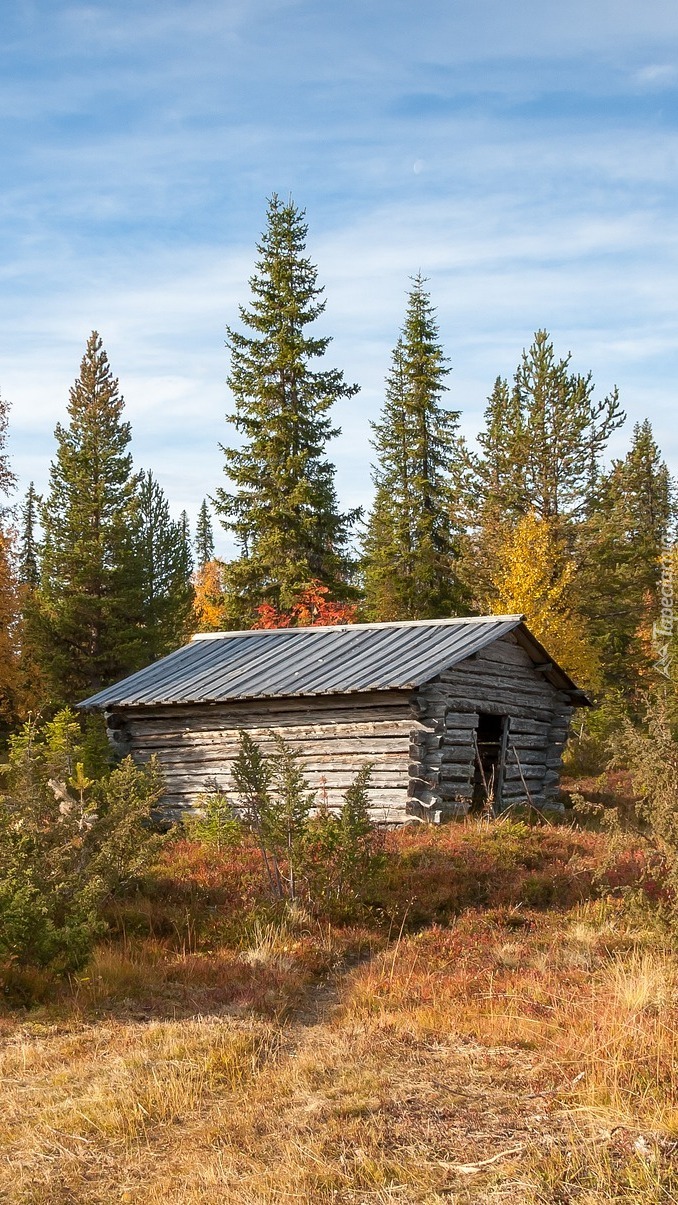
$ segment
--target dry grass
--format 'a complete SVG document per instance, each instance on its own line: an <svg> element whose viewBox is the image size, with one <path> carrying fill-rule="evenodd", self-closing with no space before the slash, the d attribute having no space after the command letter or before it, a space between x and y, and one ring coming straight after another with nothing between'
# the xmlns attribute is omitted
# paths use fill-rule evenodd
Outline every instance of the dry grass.
<svg viewBox="0 0 678 1205"><path fill-rule="evenodd" d="M253 922L239 948L177 948L156 937L103 946L89 969L51 1002L27 1014L7 1013L0 1021L0 1058L5 1093L0 1121L0 1200L12 1205L106 1205L124 1200L139 1205L331 1205L477 1203L481 1205L601 1205L612 1202L651 1205L678 1202L678 963L652 914L609 898L557 911L529 909L525 901L463 911L455 920L411 933L396 923L388 940L374 932L321 925L299 910L285 923ZM419 883L429 860L438 899L442 898L442 861L428 834L409 864ZM569 872L580 877L580 861Z"/></svg>

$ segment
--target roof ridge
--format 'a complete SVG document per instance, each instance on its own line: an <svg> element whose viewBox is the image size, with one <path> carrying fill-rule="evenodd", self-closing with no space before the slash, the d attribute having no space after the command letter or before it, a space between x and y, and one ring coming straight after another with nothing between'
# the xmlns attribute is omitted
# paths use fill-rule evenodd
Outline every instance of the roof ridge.
<svg viewBox="0 0 678 1205"><path fill-rule="evenodd" d="M462 625L470 623L497 622L508 621L523 622L526 617L522 614L490 614L492 615L469 616L416 620L356 623L352 624L292 626L279 628L256 628L240 630L229 630L216 632L196 633L191 638L191 642L232 638L232 637L255 636L311 632L316 633L328 631L379 629L391 629L413 627L429 627Z"/></svg>

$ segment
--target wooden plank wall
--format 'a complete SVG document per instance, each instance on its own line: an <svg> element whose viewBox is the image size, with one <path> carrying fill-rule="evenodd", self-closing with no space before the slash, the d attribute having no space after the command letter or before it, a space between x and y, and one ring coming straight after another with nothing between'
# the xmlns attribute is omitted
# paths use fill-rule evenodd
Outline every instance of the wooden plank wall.
<svg viewBox="0 0 678 1205"><path fill-rule="evenodd" d="M504 807L528 797L539 809L560 807L557 802L562 755L573 710L568 695L555 688L535 667L528 654L511 634L432 681L416 693L420 730L412 737L410 773L411 777L408 813L428 818L448 819L466 814L473 789L474 755L473 735L477 726L479 711L511 717L502 798Z"/></svg>
<svg viewBox="0 0 678 1205"><path fill-rule="evenodd" d="M368 761L375 763L369 791L372 819L383 823L404 820L408 793L408 768L411 731L417 727L408 692L380 692L372 695L318 696L312 699L281 699L238 702L226 705L203 705L121 709L107 717L109 736L120 753L130 752L142 763L156 753L162 766L168 788L163 804L170 816L178 816L194 805L196 797L214 784L228 792L232 789L229 765L239 750L239 730L246 730L266 752L274 749L271 733L280 734L291 747L303 753L303 765L310 785L334 808L341 806L343 794L361 767Z"/></svg>

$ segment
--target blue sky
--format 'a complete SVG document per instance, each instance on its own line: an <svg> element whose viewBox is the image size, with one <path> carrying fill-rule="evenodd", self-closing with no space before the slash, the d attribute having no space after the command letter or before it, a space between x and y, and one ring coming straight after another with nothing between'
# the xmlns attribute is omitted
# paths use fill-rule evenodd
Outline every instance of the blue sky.
<svg viewBox="0 0 678 1205"><path fill-rule="evenodd" d="M673 417L678 349L678 235L675 206L678 157L678 6L668 0L562 0L556 3L494 0L144 0L71 4L57 0L16 0L3 11L0 51L1 148L4 180L0 201L0 389L12 406L11 452L22 483L45 485L53 441L90 330L98 328L127 402L137 464L155 469L177 512L185 506L191 515L223 478L219 441L228 442L225 325L237 321L270 193L289 194L308 211L309 243L329 303L320 330L333 336L328 360L362 388L335 416L344 433L331 447L343 504L369 504L369 420L378 414L383 379L403 314L409 275L427 274L451 365L449 404L463 412L462 429L473 436L495 375L511 373L536 327L546 327L579 371L591 370L601 394L618 384L630 421L650 417L671 468L678 472L678 425ZM624 450L628 428L613 449Z"/></svg>

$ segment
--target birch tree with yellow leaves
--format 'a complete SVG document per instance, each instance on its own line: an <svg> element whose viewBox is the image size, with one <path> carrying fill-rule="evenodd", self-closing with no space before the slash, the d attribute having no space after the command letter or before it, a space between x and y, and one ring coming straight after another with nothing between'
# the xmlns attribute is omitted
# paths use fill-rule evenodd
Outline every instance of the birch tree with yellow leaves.
<svg viewBox="0 0 678 1205"><path fill-rule="evenodd" d="M512 529L506 529L497 549L490 602L493 613L525 614L532 633L548 648L558 663L582 686L594 689L600 680L600 663L595 648L587 636L587 625L576 604L574 591L575 565L569 557L552 521L540 517L532 511L521 518Z"/></svg>

